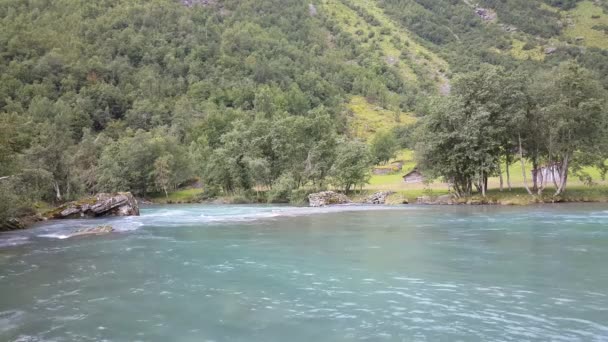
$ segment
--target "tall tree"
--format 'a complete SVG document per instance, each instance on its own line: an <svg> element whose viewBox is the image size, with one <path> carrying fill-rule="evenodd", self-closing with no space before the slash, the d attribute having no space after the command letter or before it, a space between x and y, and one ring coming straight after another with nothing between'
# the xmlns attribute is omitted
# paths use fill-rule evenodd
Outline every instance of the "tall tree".
<svg viewBox="0 0 608 342"><path fill-rule="evenodd" d="M370 153L366 144L358 141L343 141L338 144L336 155L336 160L331 170L332 176L332 183L347 192L359 185L365 184L369 181L370 175L370 168L372 164L372 158Z"/></svg>
<svg viewBox="0 0 608 342"><path fill-rule="evenodd" d="M395 157L399 146L394 134L392 131L387 131L383 132L379 132L375 134L371 141L370 151L374 159L374 163L379 164L384 164L388 162Z"/></svg>
<svg viewBox="0 0 608 342"><path fill-rule="evenodd" d="M556 169L557 188L555 192L556 196L561 194L566 190L570 170L580 168L581 160L577 156L588 156L592 155L603 161L607 155L605 150L608 120L608 114L606 110L606 92L590 72L573 62L568 62L557 67L549 74L541 78L542 82L538 87L543 90L537 93L538 99L538 109L541 117L544 122L545 134L543 141L546 152L547 163Z"/></svg>

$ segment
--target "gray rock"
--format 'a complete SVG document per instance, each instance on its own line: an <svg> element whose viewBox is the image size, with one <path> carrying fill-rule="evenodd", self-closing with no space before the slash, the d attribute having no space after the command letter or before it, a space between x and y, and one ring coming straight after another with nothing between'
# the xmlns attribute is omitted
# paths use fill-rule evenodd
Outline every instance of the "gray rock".
<svg viewBox="0 0 608 342"><path fill-rule="evenodd" d="M430 196L422 196L417 198L417 204L424 204L426 205L431 204L435 204Z"/></svg>
<svg viewBox="0 0 608 342"><path fill-rule="evenodd" d="M349 198L343 194L337 193L333 191L325 191L323 192L315 193L308 195L309 207L321 207L329 205L344 204L351 203Z"/></svg>
<svg viewBox="0 0 608 342"><path fill-rule="evenodd" d="M475 12L482 20L489 21L496 19L496 14L493 10L480 7L476 7L478 8L475 8Z"/></svg>
<svg viewBox="0 0 608 342"><path fill-rule="evenodd" d="M364 200L364 203L369 204L385 204L387 197L395 193L392 191L380 191L382 192L377 192L368 197Z"/></svg>
<svg viewBox="0 0 608 342"><path fill-rule="evenodd" d="M204 6L208 6L215 5L217 2L217 0L181 0L181 2L184 6L191 7L198 5Z"/></svg>
<svg viewBox="0 0 608 342"><path fill-rule="evenodd" d="M430 196L426 196L418 197L417 199L417 203L419 204L432 205L450 205L454 204L454 200L452 196L453 195L442 195L440 196L439 196L434 199Z"/></svg>
<svg viewBox="0 0 608 342"><path fill-rule="evenodd" d="M317 9L314 4L310 3L309 6L309 15L314 17L315 16L317 15Z"/></svg>
<svg viewBox="0 0 608 342"><path fill-rule="evenodd" d="M437 204L447 205L451 205L454 204L454 203L452 195L442 195L437 197L434 203Z"/></svg>
<svg viewBox="0 0 608 342"><path fill-rule="evenodd" d="M119 193L102 193L77 201L68 203L57 208L44 215L48 218L58 219L73 218L108 216L139 216L139 209L137 201L130 192L123 192Z"/></svg>
<svg viewBox="0 0 608 342"><path fill-rule="evenodd" d="M26 228L25 227L23 223L17 219L13 218L8 219L8 220L0 222L0 231L4 231L19 230Z"/></svg>

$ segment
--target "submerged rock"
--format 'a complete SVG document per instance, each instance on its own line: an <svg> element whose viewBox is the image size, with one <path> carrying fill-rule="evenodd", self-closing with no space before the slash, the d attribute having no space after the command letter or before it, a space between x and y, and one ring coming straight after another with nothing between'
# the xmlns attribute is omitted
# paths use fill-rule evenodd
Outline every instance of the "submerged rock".
<svg viewBox="0 0 608 342"><path fill-rule="evenodd" d="M323 192L315 193L308 195L309 207L320 207L329 205L344 204L351 203L349 198L343 194L337 193L333 191L325 191Z"/></svg>
<svg viewBox="0 0 608 342"><path fill-rule="evenodd" d="M70 238L80 236L97 235L101 235L108 234L114 231L113 227L109 226L105 226L100 226L80 229L73 233L68 236L68 238Z"/></svg>
<svg viewBox="0 0 608 342"><path fill-rule="evenodd" d="M364 200L364 203L369 204L385 204L388 197L395 193L392 191L380 191L382 192L377 192L368 197Z"/></svg>
<svg viewBox="0 0 608 342"><path fill-rule="evenodd" d="M59 219L88 217L109 216L139 216L139 209L137 201L130 192L122 192L120 193L102 193L77 201L68 203L57 208L51 211L46 214L47 218Z"/></svg>

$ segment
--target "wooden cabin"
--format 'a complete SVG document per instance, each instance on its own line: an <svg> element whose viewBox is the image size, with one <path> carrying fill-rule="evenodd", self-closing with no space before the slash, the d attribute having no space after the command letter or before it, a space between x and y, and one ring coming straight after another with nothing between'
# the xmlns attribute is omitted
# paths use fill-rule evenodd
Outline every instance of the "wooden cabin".
<svg viewBox="0 0 608 342"><path fill-rule="evenodd" d="M416 168L411 171L405 174L403 177L404 182L410 184L418 183L422 183L424 181L424 177L420 171Z"/></svg>

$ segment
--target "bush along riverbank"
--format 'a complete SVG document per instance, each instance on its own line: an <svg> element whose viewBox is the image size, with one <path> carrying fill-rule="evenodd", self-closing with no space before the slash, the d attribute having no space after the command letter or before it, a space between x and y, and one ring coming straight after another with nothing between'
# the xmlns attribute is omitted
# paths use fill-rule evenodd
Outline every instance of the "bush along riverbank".
<svg viewBox="0 0 608 342"><path fill-rule="evenodd" d="M608 202L608 186L599 185L591 187L584 186L573 187L559 197L546 194L542 196L530 195L522 188L514 188L510 191L494 189L489 190L485 197L478 195L457 198L444 190L427 190L417 189L397 191L384 190L380 191L372 190L352 191L345 194L351 203L360 204L382 204L389 205L412 204L439 205L525 205L562 203ZM312 189L287 192L280 197L267 191L251 191L225 195L210 196L201 189L195 191L189 189L171 193L167 196L153 196L146 199L145 203L156 204L179 204L196 203L229 204L279 203L295 205L310 205L310 194L322 193L322 190ZM331 198L326 202L331 203Z"/></svg>

